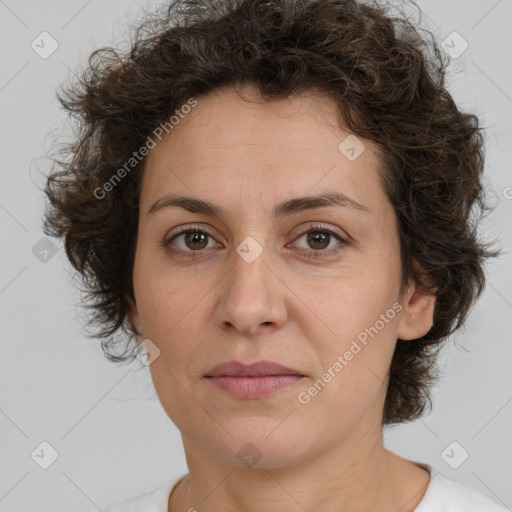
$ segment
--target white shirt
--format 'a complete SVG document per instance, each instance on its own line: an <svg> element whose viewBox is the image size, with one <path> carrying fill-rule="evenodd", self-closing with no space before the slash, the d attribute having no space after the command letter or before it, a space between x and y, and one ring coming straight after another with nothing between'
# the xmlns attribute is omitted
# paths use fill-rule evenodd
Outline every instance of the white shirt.
<svg viewBox="0 0 512 512"><path fill-rule="evenodd" d="M482 493L461 483L454 481L435 471L429 466L425 464L420 464L430 472L431 479L423 498L414 512L512 512L498 504ZM164 484L154 490L134 498L113 504L103 509L106 512L168 512L168 502L170 494L178 482L188 475L184 475Z"/></svg>

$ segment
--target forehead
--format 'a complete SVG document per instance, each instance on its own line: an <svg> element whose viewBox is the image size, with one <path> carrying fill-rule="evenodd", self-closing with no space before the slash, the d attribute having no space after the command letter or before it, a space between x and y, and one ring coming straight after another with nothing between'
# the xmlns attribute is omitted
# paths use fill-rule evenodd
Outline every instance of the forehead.
<svg viewBox="0 0 512 512"><path fill-rule="evenodd" d="M374 205L383 200L383 191L379 176L380 156L378 149L371 141L357 137L341 127L335 102L327 96L309 93L278 100L263 101L253 87L245 87L242 94L255 102L246 102L232 89L224 89L196 98L197 104L180 117L180 121L149 153L144 174L142 201L146 203L164 192L184 192L213 200L216 194L239 191L242 185L250 196L250 189L266 196L273 195L276 199L330 190L351 194L357 202L369 201Z"/></svg>
<svg viewBox="0 0 512 512"><path fill-rule="evenodd" d="M248 147L257 145L280 146L283 153L292 151L289 146L306 147L312 156L322 152L326 145L338 147L339 141L351 133L341 127L338 119L337 106L333 99L326 95L312 92L306 92L283 99L262 100L254 86L246 85L242 88L243 96L251 101L245 101L231 88L224 88L198 98L195 106L189 109L188 113L180 115L179 121L159 146L180 146L184 148L194 147L196 151L192 153L182 152L182 156L190 160L202 156L201 148L215 148L244 146ZM157 149L151 152L155 154L161 152Z"/></svg>

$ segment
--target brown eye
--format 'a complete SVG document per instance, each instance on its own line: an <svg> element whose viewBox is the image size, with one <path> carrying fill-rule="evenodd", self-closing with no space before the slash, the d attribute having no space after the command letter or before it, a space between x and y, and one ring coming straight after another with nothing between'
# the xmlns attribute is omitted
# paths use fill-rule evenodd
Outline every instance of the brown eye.
<svg viewBox="0 0 512 512"><path fill-rule="evenodd" d="M183 229L171 237L164 240L161 245L171 252L175 253L181 256L194 257L201 254L208 248L213 246L208 246L209 239L214 240L212 236L206 231L201 229L188 227Z"/></svg>
<svg viewBox="0 0 512 512"><path fill-rule="evenodd" d="M207 244L207 239L209 235L203 232L197 231L189 232L191 231L185 233L184 241L187 247L193 249L204 249ZM206 240L206 245L205 243Z"/></svg>
<svg viewBox="0 0 512 512"><path fill-rule="evenodd" d="M326 249L328 246L332 235L327 232L309 231L307 234L307 242L312 248L317 249Z"/></svg>
<svg viewBox="0 0 512 512"><path fill-rule="evenodd" d="M338 234L331 230L323 226L310 226L308 230L298 237L296 240L299 240L305 237L307 247L303 247L307 255L316 258L333 254L338 252L346 246L348 242ZM333 243L337 241L339 243Z"/></svg>

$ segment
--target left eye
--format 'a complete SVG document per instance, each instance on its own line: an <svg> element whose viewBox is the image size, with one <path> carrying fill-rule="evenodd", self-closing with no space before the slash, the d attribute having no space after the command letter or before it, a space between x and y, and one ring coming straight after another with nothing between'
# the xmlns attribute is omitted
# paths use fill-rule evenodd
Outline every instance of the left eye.
<svg viewBox="0 0 512 512"><path fill-rule="evenodd" d="M343 245L345 241L337 234L332 231L324 228L315 228L307 231L297 238L298 240L306 236L306 243L317 252L331 252L328 251L330 243L334 241L334 239L338 240L341 243L338 245Z"/></svg>

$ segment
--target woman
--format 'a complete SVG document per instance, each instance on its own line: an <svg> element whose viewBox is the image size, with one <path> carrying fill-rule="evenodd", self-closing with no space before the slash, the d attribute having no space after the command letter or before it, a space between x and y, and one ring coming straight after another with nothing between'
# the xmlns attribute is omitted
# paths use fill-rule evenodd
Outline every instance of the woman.
<svg viewBox="0 0 512 512"><path fill-rule="evenodd" d="M89 71L59 99L80 122L79 138L46 186L50 202L45 220L46 234L64 237L68 259L84 275L106 357L119 362L135 357L144 345L155 389L165 411L181 431L189 473L149 493L108 507L107 511L249 510L454 511L505 511L481 493L433 472L429 465L404 459L383 447L382 427L417 419L428 406L436 356L444 340L464 322L471 304L484 289L483 261L496 253L478 241L469 211L483 211L483 140L476 116L459 111L444 85L444 62L434 41L430 47L406 19L392 18L382 7L352 0L180 1L141 27L128 55L104 48L91 55ZM111 337L118 329L130 336L121 354L114 353Z"/></svg>

